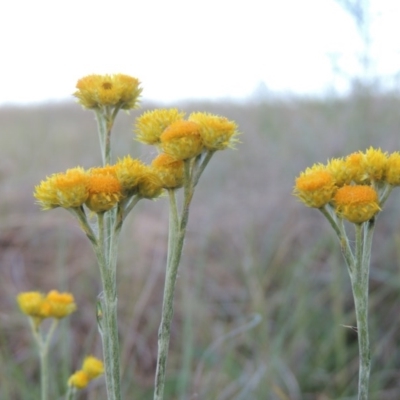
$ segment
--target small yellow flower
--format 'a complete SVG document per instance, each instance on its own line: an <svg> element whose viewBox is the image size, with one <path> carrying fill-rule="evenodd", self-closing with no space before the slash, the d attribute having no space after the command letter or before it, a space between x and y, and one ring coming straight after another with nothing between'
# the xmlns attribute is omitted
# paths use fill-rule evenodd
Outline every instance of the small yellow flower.
<svg viewBox="0 0 400 400"><path fill-rule="evenodd" d="M93 74L84 77L78 80L76 87L78 90L73 94L85 108L94 109L99 108L102 106L113 106L125 109L129 109L136 108L138 104L138 100L142 90L138 79L124 74L104 75Z"/></svg>
<svg viewBox="0 0 400 400"><path fill-rule="evenodd" d="M84 389L88 384L90 380L88 375L85 371L81 370L80 370L71 375L68 381L68 385L71 386L75 387L78 389Z"/></svg>
<svg viewBox="0 0 400 400"><path fill-rule="evenodd" d="M60 319L65 317L69 315L76 310L76 306L73 295L70 293L60 293L55 290L53 290L48 293L41 306L41 315L44 317L50 317Z"/></svg>
<svg viewBox="0 0 400 400"><path fill-rule="evenodd" d="M375 149L371 147L365 152L361 163L362 167L368 175L369 179L375 181L381 181L385 175L388 157L387 153L383 153L381 149Z"/></svg>
<svg viewBox="0 0 400 400"><path fill-rule="evenodd" d="M174 122L181 120L184 118L185 113L178 111L178 109L173 108L171 109L158 109L146 112L136 119L135 127L134 131L137 136L137 140L146 144L155 145L160 143L160 137L164 130Z"/></svg>
<svg viewBox="0 0 400 400"><path fill-rule="evenodd" d="M138 188L138 193L141 197L149 199L155 198L161 195L163 190L162 183L159 177L152 167L145 166L144 173L139 183Z"/></svg>
<svg viewBox="0 0 400 400"><path fill-rule="evenodd" d="M89 171L88 188L88 198L85 204L92 212L101 213L107 211L114 207L122 198L122 188L120 183L116 176L115 168L112 166L107 166L103 168L94 168Z"/></svg>
<svg viewBox="0 0 400 400"><path fill-rule="evenodd" d="M102 361L93 356L86 356L83 363L82 369L87 375L90 380L97 378L99 376L104 373L104 366Z"/></svg>
<svg viewBox="0 0 400 400"><path fill-rule="evenodd" d="M123 194L127 196L130 196L136 193L138 184L142 178L145 173L145 165L141 161L137 159L132 159L129 155L118 161L115 165L115 170L116 176L121 185Z"/></svg>
<svg viewBox="0 0 400 400"><path fill-rule="evenodd" d="M378 194L371 186L365 185L347 185L340 188L337 191L334 198L335 210L339 217L349 220L351 222L358 224L365 222L371 219L380 209L378 202Z"/></svg>
<svg viewBox="0 0 400 400"><path fill-rule="evenodd" d="M153 160L151 165L156 173L159 177L164 188L167 189L179 188L183 185L184 173L184 164L182 160L176 160L171 156L165 153L161 153Z"/></svg>
<svg viewBox="0 0 400 400"><path fill-rule="evenodd" d="M17 300L18 304L22 312L27 315L33 317L37 317L42 318L41 309L45 298L42 293L38 292L23 292L17 295Z"/></svg>
<svg viewBox="0 0 400 400"><path fill-rule="evenodd" d="M352 181L357 184L363 184L369 182L369 177L364 167L364 160L365 156L362 152L357 152L349 155L345 158L346 168L347 168Z"/></svg>
<svg viewBox="0 0 400 400"><path fill-rule="evenodd" d="M189 121L193 121L200 125L200 133L204 146L208 150L213 151L226 149L228 147L232 147L234 142L238 140L233 138L238 135L237 123L231 121L224 117L207 113L197 112L189 115Z"/></svg>
<svg viewBox="0 0 400 400"><path fill-rule="evenodd" d="M203 143L200 134L200 126L196 123L192 121L188 121L180 120L182 121L177 121L168 126L160 136L162 150L173 157L178 160L183 160L195 157L201 153L203 149Z"/></svg>
<svg viewBox="0 0 400 400"><path fill-rule="evenodd" d="M399 152L395 152L389 155L387 162L386 179L385 179L388 184L395 186L399 186L400 184L400 154Z"/></svg>
<svg viewBox="0 0 400 400"><path fill-rule="evenodd" d="M83 168L77 167L72 169L68 169L65 173L60 173L54 174L43 181L39 185L35 187L34 197L38 200L38 202L44 210L51 209L56 207L71 208L79 207L86 201L88 196L87 185L87 175Z"/></svg>
<svg viewBox="0 0 400 400"><path fill-rule="evenodd" d="M315 208L321 208L332 200L334 194L337 189L334 179L331 173L327 171L325 167L321 164L317 164L312 167L307 169L303 172L300 175L296 180L294 190L294 195L298 197L305 205Z"/></svg>
<svg viewBox="0 0 400 400"><path fill-rule="evenodd" d="M340 187L346 184L350 184L352 180L352 175L350 171L347 167L345 159L339 158L335 158L330 160L326 166L326 170L332 175L335 182L336 186Z"/></svg>

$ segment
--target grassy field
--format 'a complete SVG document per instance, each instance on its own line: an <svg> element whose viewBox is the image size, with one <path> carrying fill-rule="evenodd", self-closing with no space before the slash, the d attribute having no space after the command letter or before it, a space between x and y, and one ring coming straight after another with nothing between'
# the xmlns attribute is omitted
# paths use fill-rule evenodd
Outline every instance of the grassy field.
<svg viewBox="0 0 400 400"><path fill-rule="evenodd" d="M357 334L346 326L355 326L349 279L334 232L321 214L300 204L291 194L295 177L308 166L373 146L391 152L400 149L400 99L390 96L358 96L342 100L312 100L274 101L258 104L195 103L178 105L181 109L218 113L236 121L243 135L236 150L226 150L215 155L199 183L192 206L185 247L178 278L170 353L168 361L166 399L193 400L303 400L356 399L358 369ZM101 357L101 343L96 327L95 304L100 288L97 266L90 244L71 215L64 210L40 211L32 196L34 186L48 175L79 165L85 168L101 164L94 114L75 104L53 104L27 108L4 107L0 112L0 399L27 400L39 398L38 362L26 319L17 308L15 297L21 291L58 289L72 291L78 304L78 311L62 323L51 353L53 399L61 399L69 374L80 366L83 354L92 353ZM119 312L124 394L126 399L151 400L156 358L157 331L160 318L166 250L168 209L166 197L154 201L140 201L125 224L121 242L118 270ZM373 244L370 292L370 324L372 348L371 400L398 400L400 396L400 303L399 256L400 241L399 192L395 189L379 218ZM132 132L134 118L155 104L144 104L141 110L119 115L112 139L115 157L130 154L150 163L155 150L135 142ZM99 379L79 399L105 399L104 381Z"/></svg>

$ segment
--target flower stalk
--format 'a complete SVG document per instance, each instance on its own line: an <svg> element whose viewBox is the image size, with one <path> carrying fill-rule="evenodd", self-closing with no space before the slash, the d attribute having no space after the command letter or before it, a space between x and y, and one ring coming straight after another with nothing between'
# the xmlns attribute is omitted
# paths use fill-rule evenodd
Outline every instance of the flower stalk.
<svg viewBox="0 0 400 400"><path fill-rule="evenodd" d="M157 364L155 380L154 400L162 400L164 393L167 358L170 340L170 330L174 310L173 303L177 273L182 253L183 247L189 215L189 211L195 188L201 175L212 156L213 152L207 152L203 159L201 155L193 159L188 159L184 161L184 186L182 208L179 214L176 199L176 190L172 189L168 190L169 200L169 236L167 262L161 320L158 333L158 345Z"/></svg>
<svg viewBox="0 0 400 400"><path fill-rule="evenodd" d="M97 320L103 346L105 375L108 400L121 400L120 361L117 315L117 287L116 278L118 243L123 221L139 200L157 198L166 189L170 202L168 252L161 323L159 329L157 366L154 399L163 400L166 366L170 337L170 331L173 314L173 302L177 273L181 257L189 215L189 210L195 188L202 173L215 152L233 146L239 133L235 123L220 116L203 113L192 113L186 121L183 113L175 109L148 111L137 119L136 132L139 141L157 146L160 153L150 165L145 165L139 160L127 156L112 165L111 161L111 132L117 114L121 109L128 110L136 107L141 90L138 79L123 74L109 75L94 75L85 76L77 82L75 95L83 106L95 111L102 159L102 167L87 170L77 167L51 176L36 186L34 195L44 210L60 207L67 209L78 221L91 243L98 262L102 286L102 291L97 300ZM68 398L74 399L77 390L87 385L86 371L77 371L69 380ZM175 193L183 186L183 198L179 208ZM98 225L91 226L94 215Z"/></svg>
<svg viewBox="0 0 400 400"><path fill-rule="evenodd" d="M312 167L308 168L297 177L293 193L307 206L319 209L327 219L338 237L343 255L349 272L356 315L359 350L359 365L358 400L367 400L371 366L371 360L368 323L368 309L369 275L373 233L377 216L385 204L393 188L400 185L400 154L396 152L389 155L380 150L371 147L364 152L353 153L343 159L331 159L327 165L316 164ZM355 245L352 249L345 227L344 219L353 224L355 228Z"/></svg>

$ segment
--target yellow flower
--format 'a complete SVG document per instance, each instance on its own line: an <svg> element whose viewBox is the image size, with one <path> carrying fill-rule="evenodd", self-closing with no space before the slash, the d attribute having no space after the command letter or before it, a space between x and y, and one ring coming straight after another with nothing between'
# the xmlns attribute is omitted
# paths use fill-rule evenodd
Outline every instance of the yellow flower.
<svg viewBox="0 0 400 400"><path fill-rule="evenodd" d="M238 135L237 125L235 122L231 121L224 117L207 113L197 112L189 115L189 121L193 121L200 125L200 133L204 146L208 150L213 151L226 149L228 147L232 147L233 143L238 141L234 137Z"/></svg>
<svg viewBox="0 0 400 400"><path fill-rule="evenodd" d="M35 187L34 197L38 200L38 202L44 210L51 209L56 207L71 208L79 207L86 201L88 196L87 185L87 175L83 168L79 167L67 170L65 173L60 173L54 174L43 181L39 185Z"/></svg>
<svg viewBox="0 0 400 400"><path fill-rule="evenodd" d="M27 315L33 317L37 317L42 318L41 309L44 301L44 297L42 293L38 292L23 292L17 295L17 300L18 304L22 312Z"/></svg>
<svg viewBox="0 0 400 400"><path fill-rule="evenodd" d="M122 188L120 183L116 176L115 168L112 166L108 166L101 168L94 168L89 171L88 188L89 195L87 201L85 203L90 210L97 213L101 213L109 210L115 206L122 198Z"/></svg>
<svg viewBox="0 0 400 400"><path fill-rule="evenodd" d="M151 165L156 173L159 177L161 181L163 187L167 189L179 188L183 185L184 173L184 164L182 160L177 160L171 156L165 153L161 153L153 160Z"/></svg>
<svg viewBox="0 0 400 400"><path fill-rule="evenodd" d="M71 375L68 381L68 385L71 386L75 387L78 389L84 389L88 384L90 380L88 375L85 371L81 370L80 370Z"/></svg>
<svg viewBox="0 0 400 400"><path fill-rule="evenodd" d="M138 103L138 99L142 91L143 90L139 87L140 83L138 79L124 74L104 75L93 74L84 77L78 80L76 87L78 90L73 94L85 108L94 109L104 106L113 106L125 109L129 109L136 108Z"/></svg>
<svg viewBox="0 0 400 400"><path fill-rule="evenodd" d="M340 187L346 184L350 184L352 180L352 175L350 171L347 167L345 159L340 158L336 158L330 160L326 166L326 170L333 176L336 186Z"/></svg>
<svg viewBox="0 0 400 400"><path fill-rule="evenodd" d="M173 123L166 128L160 137L162 150L166 153L179 160L185 160L199 155L203 149L203 143L200 134L200 126L196 123L192 121L187 121L181 120Z"/></svg>
<svg viewBox="0 0 400 400"><path fill-rule="evenodd" d="M145 166L144 173L139 183L138 188L138 193L141 197L149 199L154 198L160 196L163 190L162 183L159 177L156 173L152 167Z"/></svg>
<svg viewBox="0 0 400 400"><path fill-rule="evenodd" d="M159 144L162 132L171 124L184 118L185 113L178 111L179 110L174 108L172 109L158 109L146 112L136 119L136 122L134 131L137 136L137 140L143 143L152 145Z"/></svg>
<svg viewBox="0 0 400 400"><path fill-rule="evenodd" d="M83 363L82 369L87 375L90 380L97 378L99 376L104 373L104 366L102 361L93 356L86 356Z"/></svg>
<svg viewBox="0 0 400 400"><path fill-rule="evenodd" d="M369 220L380 210L378 202L378 194L371 186L365 185L356 185L352 186L349 185L341 187L337 191L334 198L335 210L339 217L344 218L354 223L359 224Z"/></svg>
<svg viewBox="0 0 400 400"><path fill-rule="evenodd" d="M367 173L364 167L365 166L364 161L364 154L360 152L356 152L351 154L347 156L345 160L346 166L353 182L357 184L363 184L369 182L369 178Z"/></svg>
<svg viewBox="0 0 400 400"><path fill-rule="evenodd" d="M368 175L369 178L374 181L380 181L384 178L386 170L387 162L388 158L387 153L383 153L381 149L375 149L370 147L365 153L363 158L361 164L363 168Z"/></svg>
<svg viewBox="0 0 400 400"><path fill-rule="evenodd" d="M121 185L123 194L127 196L130 196L136 193L138 184L145 173L145 165L141 161L137 159L132 159L129 155L118 161L115 165L115 173L117 178Z"/></svg>
<svg viewBox="0 0 400 400"><path fill-rule="evenodd" d="M55 290L53 290L48 293L41 306L41 315L44 317L50 317L59 319L65 317L69 315L76 310L76 306L73 295L70 293L60 293Z"/></svg>
<svg viewBox="0 0 400 400"><path fill-rule="evenodd" d="M395 152L389 155L387 162L386 179L385 179L388 184L395 186L399 186L400 184L400 154L399 152Z"/></svg>
<svg viewBox="0 0 400 400"><path fill-rule="evenodd" d="M303 172L300 175L296 180L294 190L294 195L298 197L305 205L315 208L320 208L330 202L337 188L336 188L334 179L331 173L327 171L325 167L321 164L317 164L312 167L307 169Z"/></svg>

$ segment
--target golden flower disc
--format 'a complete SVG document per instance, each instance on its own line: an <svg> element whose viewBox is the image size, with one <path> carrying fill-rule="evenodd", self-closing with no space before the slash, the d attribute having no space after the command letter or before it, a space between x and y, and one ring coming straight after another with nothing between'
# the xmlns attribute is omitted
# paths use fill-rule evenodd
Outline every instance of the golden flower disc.
<svg viewBox="0 0 400 400"><path fill-rule="evenodd" d="M122 189L121 184L115 175L115 173L103 173L101 168L100 171L96 170L91 170L88 182L88 189L89 195L86 204L89 209L97 213L101 213L109 210L115 206L122 198Z"/></svg>
<svg viewBox="0 0 400 400"><path fill-rule="evenodd" d="M82 370L80 370L71 375L68 381L68 385L71 386L75 387L78 389L84 389L88 384L90 380L86 372Z"/></svg>
<svg viewBox="0 0 400 400"><path fill-rule="evenodd" d="M159 177L161 181L163 187L167 189L179 188L183 185L184 173L184 162L181 160L177 160L171 156L165 153L161 153L152 161L152 165L153 169Z"/></svg>
<svg viewBox="0 0 400 400"><path fill-rule="evenodd" d="M132 159L129 155L118 161L115 165L115 173L117 178L121 185L123 194L127 196L130 196L136 193L139 183L142 177L145 173L145 165L141 161L137 159Z"/></svg>
<svg viewBox="0 0 400 400"><path fill-rule="evenodd" d="M49 209L57 207L70 208L80 207L86 200L88 196L87 185L87 175L83 168L79 167L67 170L65 173L60 173L54 174L43 181L37 186L35 188L34 196L43 209Z"/></svg>
<svg viewBox="0 0 400 400"><path fill-rule="evenodd" d="M356 152L351 154L346 157L345 162L345 168L347 168L352 181L357 184L361 184L368 183L369 179L368 175L364 167L364 154L360 152Z"/></svg>
<svg viewBox="0 0 400 400"><path fill-rule="evenodd" d="M137 136L137 140L143 143L152 145L159 144L161 135L166 128L173 123L184 118L185 113L175 108L171 109L157 109L150 111L144 113L136 119L135 127L134 131Z"/></svg>
<svg viewBox="0 0 400 400"><path fill-rule="evenodd" d="M138 193L141 197L149 199L155 198L161 195L163 188L162 183L158 175L152 167L146 166L144 173L139 183L138 188Z"/></svg>
<svg viewBox="0 0 400 400"><path fill-rule="evenodd" d="M375 149L370 147L365 153L362 159L362 166L367 174L370 180L376 181L380 181L384 178L386 170L387 165L388 157L387 153L383 153L381 149Z"/></svg>
<svg viewBox="0 0 400 400"><path fill-rule="evenodd" d="M55 290L51 290L47 295L42 305L41 309L41 313L43 317L50 317L59 319L65 317L69 315L76 310L76 306L73 295L70 293L60 293Z"/></svg>
<svg viewBox="0 0 400 400"><path fill-rule="evenodd" d="M213 151L226 149L228 147L232 147L232 144L237 140L233 138L238 134L237 125L235 122L231 121L224 117L207 113L198 112L190 114L189 120L198 123L201 128L200 133L204 146L208 150Z"/></svg>
<svg viewBox="0 0 400 400"><path fill-rule="evenodd" d="M91 356L87 356L84 360L82 368L82 370L86 373L90 380L97 378L99 376L104 373L104 367L103 362L95 357Z"/></svg>
<svg viewBox="0 0 400 400"><path fill-rule="evenodd" d="M102 75L93 74L82 78L77 82L76 86L77 90L74 95L84 107L91 109L98 108L104 106L113 106L125 109L129 109L136 108L142 89L139 87L140 83L138 79L124 74Z"/></svg>
<svg viewBox="0 0 400 400"><path fill-rule="evenodd" d="M203 143L200 134L200 126L196 123L192 121L187 121L181 120L173 123L164 130L160 137L161 147L165 153L170 155L178 160L183 160L195 157L201 153L203 149Z"/></svg>
<svg viewBox="0 0 400 400"><path fill-rule="evenodd" d="M385 179L388 184L395 186L399 186L400 184L400 154L399 152L395 152L389 155L387 162L386 179Z"/></svg>
<svg viewBox="0 0 400 400"><path fill-rule="evenodd" d="M348 185L340 188L337 191L334 198L335 210L339 216L357 224L365 222L371 219L380 209L378 202L378 194L371 186L365 185L356 185L352 186Z"/></svg>
<svg viewBox="0 0 400 400"><path fill-rule="evenodd" d="M322 165L315 165L311 168L309 168L296 179L294 193L305 205L315 208L320 208L332 200L332 198L337 188L336 188L332 174L326 170Z"/></svg>
<svg viewBox="0 0 400 400"><path fill-rule="evenodd" d="M17 295L17 300L18 304L22 312L27 315L34 317L41 317L41 307L44 301L44 297L42 293L38 292L23 292Z"/></svg>

